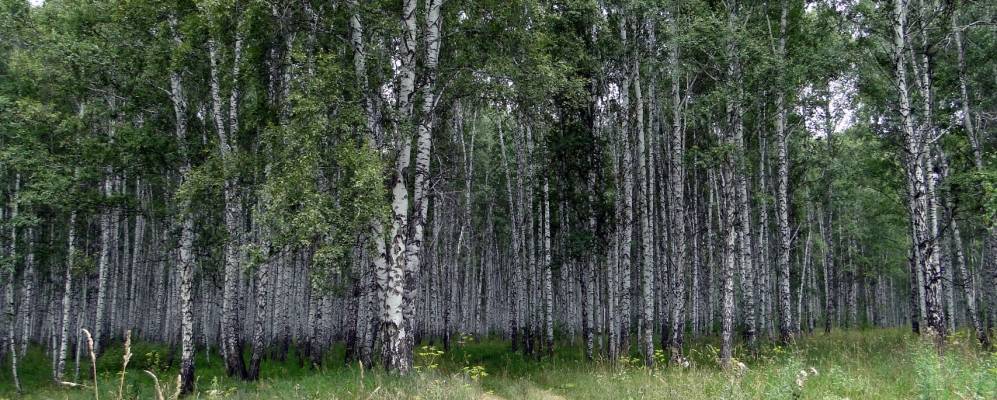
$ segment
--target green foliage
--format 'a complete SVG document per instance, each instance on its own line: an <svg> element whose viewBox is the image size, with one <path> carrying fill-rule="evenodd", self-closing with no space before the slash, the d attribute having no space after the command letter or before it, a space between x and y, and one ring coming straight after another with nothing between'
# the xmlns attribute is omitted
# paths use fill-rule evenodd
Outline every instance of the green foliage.
<svg viewBox="0 0 997 400"><path fill-rule="evenodd" d="M415 351L416 361L415 369L420 371L423 370L436 370L439 366L438 361L445 353L443 350L439 349L432 345L425 345L420 347Z"/></svg>
<svg viewBox="0 0 997 400"><path fill-rule="evenodd" d="M133 355L128 364L129 371L138 371L149 370L156 373L166 373L170 368L170 363L180 355L175 353L169 347L164 345L140 341L135 341L131 343L131 351ZM97 367L99 371L117 372L122 369L124 349L120 342L106 348L98 359Z"/></svg>

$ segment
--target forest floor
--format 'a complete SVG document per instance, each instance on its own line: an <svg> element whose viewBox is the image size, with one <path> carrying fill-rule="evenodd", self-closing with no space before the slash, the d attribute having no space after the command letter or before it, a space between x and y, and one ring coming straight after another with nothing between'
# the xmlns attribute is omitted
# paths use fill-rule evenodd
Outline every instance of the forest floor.
<svg viewBox="0 0 997 400"><path fill-rule="evenodd" d="M449 352L426 345L416 350L416 364L420 372L401 377L342 363L342 349L330 353L325 367L316 369L301 365L293 355L286 363L264 362L260 382L246 383L226 378L221 360L215 353L209 360L201 350L197 365L197 399L479 399L490 400L513 399L869 399L997 399L997 353L979 352L966 332L954 334L943 357L904 329L839 331L805 337L788 347L762 343L756 357L749 357L744 347L737 348L736 356L746 367L733 373L716 367L717 342L713 339L698 340L688 346L686 353L690 365L645 369L636 354L617 363L585 361L580 346L564 343L551 359L538 360L511 352L507 342L491 341L455 343ZM109 348L97 363L100 399L157 399L153 379L141 370L154 370L162 382L165 398L171 398L177 372L176 364L166 347L137 342L124 379L123 395L118 395L123 348L119 345ZM92 381L79 388L62 388L51 383L51 362L39 348L32 348L19 364L25 399L91 399L95 397ZM0 374L0 399L16 399L7 359ZM67 376L73 378L73 364L69 361ZM86 377L89 364L80 367Z"/></svg>

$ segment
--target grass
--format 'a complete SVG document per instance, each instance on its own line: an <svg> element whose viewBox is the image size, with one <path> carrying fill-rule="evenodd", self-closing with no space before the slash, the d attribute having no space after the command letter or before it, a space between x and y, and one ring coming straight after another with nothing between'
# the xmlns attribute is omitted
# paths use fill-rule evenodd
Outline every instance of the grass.
<svg viewBox="0 0 997 400"><path fill-rule="evenodd" d="M564 342L552 359L538 360L510 352L508 343L490 340L456 345L448 353L426 345L417 349L416 364L420 372L401 377L376 370L363 371L356 365L343 365L341 347L330 352L325 368L313 369L302 364L293 352L285 363L264 362L261 380L252 384L226 378L221 360L216 353L207 358L202 350L197 361L197 399L386 399L409 398L434 399L643 399L648 398L731 399L997 399L997 355L976 351L968 333L954 334L943 357L903 329L836 332L803 338L790 347L762 344L757 357L749 358L742 347L734 353L748 368L739 372L725 372L716 366L717 342L710 338L694 341L686 350L690 365L647 370L638 357L625 358L614 365L605 361L585 362L581 348ZM178 361L166 347L140 342L134 344L123 386L124 399L156 399L153 378L141 371L149 369L158 375L167 398L175 391ZM61 388L51 383L50 361L39 348L32 348L21 361L21 379L26 399L94 399L91 379L85 388ZM124 347L111 346L97 362L101 399L117 399ZM16 398L6 365L0 374L0 399ZM90 378L83 365L80 376Z"/></svg>

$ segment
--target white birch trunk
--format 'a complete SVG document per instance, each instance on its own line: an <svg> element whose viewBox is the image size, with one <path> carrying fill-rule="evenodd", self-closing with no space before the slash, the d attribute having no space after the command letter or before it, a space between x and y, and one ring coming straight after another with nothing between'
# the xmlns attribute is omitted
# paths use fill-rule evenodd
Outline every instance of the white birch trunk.
<svg viewBox="0 0 997 400"><path fill-rule="evenodd" d="M907 36L908 0L895 0L893 13L895 86L898 90L899 102L898 106L905 157L904 161L908 184L908 205L915 258L921 262L920 270L924 272L924 296L926 324L928 325L927 334L940 346L943 342L945 335L945 327L939 303L941 298L940 287L941 276L936 257L927 248L933 239L930 235L929 194L925 188L926 182L924 133L915 129L911 107L911 100L908 90L906 53L908 48ZM922 90L927 88L927 83Z"/></svg>
<svg viewBox="0 0 997 400"><path fill-rule="evenodd" d="M35 271L34 250L34 236L32 227L28 227L26 234L26 243L27 247L25 253L24 272L22 275L22 294L20 318L22 325L22 329L20 343L20 352L22 355L27 353L27 348L30 341L33 330L35 311L36 306L34 302Z"/></svg>
<svg viewBox="0 0 997 400"><path fill-rule="evenodd" d="M776 121L778 180L776 201L777 205L777 219L779 234L779 250L777 264L779 274L778 278L779 304L779 323L780 341L787 343L793 340L793 334L790 301L790 261L791 241L789 223L789 201L788 196L789 176L788 134L786 125L787 111L785 96L785 75L787 28L788 0L782 0L780 17L779 36L777 51L779 70L778 85L776 99L777 116Z"/></svg>
<svg viewBox="0 0 997 400"><path fill-rule="evenodd" d="M214 123L219 142L219 154L223 160L224 182L223 186L225 227L228 237L225 243L224 258L224 278L222 316L222 333L227 375L244 378L246 374L245 365L242 357L241 324L239 319L241 278L240 250L241 244L240 220L242 213L242 208L234 162L235 147L233 141L238 131L239 84L243 37L241 30L241 16L237 25L235 42L232 51L231 85L227 121L223 111L220 83L220 64L217 45L213 39L209 39L208 45L210 64L210 90Z"/></svg>
<svg viewBox="0 0 997 400"><path fill-rule="evenodd" d="M188 203L184 202L180 207L179 265L181 329L181 355L180 392L184 394L193 392L194 378L194 326L193 305L194 253L193 249L194 233L193 211ZM175 135L182 157L182 163L180 169L180 185L187 181L191 168L190 157L186 142L188 138L187 129L187 105L181 71L173 70L170 75L170 92L175 118ZM175 48L180 48L182 44L175 16L170 15L170 27ZM137 226L138 232L136 247L141 249L141 228Z"/></svg>
<svg viewBox="0 0 997 400"><path fill-rule="evenodd" d="M101 345L106 317L105 306L108 289L108 283L111 266L111 252L114 245L114 232L112 232L112 211L103 209L100 216L100 237L101 246L98 264L98 289L96 307L96 317L94 325L94 354L101 354ZM112 196L113 192L113 178L111 168L106 166L102 186L102 193L105 198Z"/></svg>
<svg viewBox="0 0 997 400"><path fill-rule="evenodd" d="M637 199L640 218L641 246L642 255L641 262L641 278L640 282L641 298L640 335L639 345L644 357L645 366L650 367L654 366L654 343L653 339L654 325L654 299L653 295L654 275L654 262L653 255L654 251L653 236L650 223L650 175L649 170L652 166L648 163L647 156L646 134L644 119L644 104L642 96L640 53L635 50L633 71L631 71L635 96L637 141L637 160L638 190Z"/></svg>
<svg viewBox="0 0 997 400"><path fill-rule="evenodd" d="M403 305L404 321L409 332L404 350L408 365L412 364L412 352L414 344L415 311L419 285L418 281L420 266L420 256L423 243L424 229L430 199L428 185L432 144L432 130L435 120L433 113L439 96L436 92L436 73L441 42L441 17L440 10L443 0L429 0L427 4L425 33L424 38L426 53L424 61L424 85L422 89L423 100L421 113L417 125L417 153L415 163L415 175L413 193L413 214L408 227L409 229L405 256Z"/></svg>
<svg viewBox="0 0 997 400"><path fill-rule="evenodd" d="M677 37L678 31L677 10L675 15L670 16L671 29L676 38L672 40L669 65L671 69L672 125L669 147L670 148L669 185L668 189L671 196L669 200L671 229L670 230L672 279L673 283L673 306L671 310L671 336L669 344L670 359L677 363L681 359L684 340L686 296L685 291L685 277L688 267L686 257L685 197L684 136L682 113L682 100L680 94L680 80L682 76L679 64L680 50Z"/></svg>
<svg viewBox="0 0 997 400"><path fill-rule="evenodd" d="M69 342L69 330L70 322L73 274L75 254L76 213L74 209L71 213L68 224L68 244L62 301L61 331L59 337L59 347L56 367L54 370L53 377L56 382L63 381L63 373L65 366Z"/></svg>
<svg viewBox="0 0 997 400"><path fill-rule="evenodd" d="M543 272L543 289L544 327L545 349L548 357L553 357L554 347L553 312L552 263L551 237L550 226L550 217L549 184L547 176L543 177Z"/></svg>
<svg viewBox="0 0 997 400"><path fill-rule="evenodd" d="M14 295L15 291L16 263L8 267L5 289L5 308L7 331L6 346L8 350L11 364L11 372L15 390L19 395L21 392L21 387L18 375L18 357L16 344L15 313L15 300ZM10 205L10 216L9 220L10 230L10 244L6 256L11 259L15 259L17 252L17 231L16 224L18 217L18 209L20 185L20 175L18 172L15 177L13 190L9 197Z"/></svg>

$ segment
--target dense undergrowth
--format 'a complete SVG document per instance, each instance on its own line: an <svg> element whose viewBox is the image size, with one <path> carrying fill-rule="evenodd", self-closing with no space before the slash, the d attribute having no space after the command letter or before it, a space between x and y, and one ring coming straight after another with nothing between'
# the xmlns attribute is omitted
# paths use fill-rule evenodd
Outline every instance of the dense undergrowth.
<svg viewBox="0 0 997 400"><path fill-rule="evenodd" d="M324 366L315 369L301 362L292 350L286 362L265 361L260 382L248 383L226 378L222 361L217 355L200 351L197 360L197 389L192 399L385 399L408 398L435 399L551 399L568 398L591 399L655 399L660 398L707 399L997 399L997 355L980 352L966 333L954 334L942 357L904 329L835 332L830 335L816 334L787 347L764 343L754 358L741 346L735 354L745 368L726 371L716 365L717 344L709 338L689 344L686 363L648 370L639 358L625 358L614 364L604 360L587 362L579 346L563 342L553 358L540 360L511 352L507 342L462 340L447 352L427 344L416 350L417 373L402 377L342 363L342 348L330 352ZM157 399L153 378L142 370L153 371L159 378L164 397L171 398L176 384L177 360L166 347L145 343L135 343L120 395L119 380L124 349L119 345L109 348L97 362L100 399ZM84 388L62 388L51 383L51 362L39 348L32 348L19 364L25 399L93 399L95 395L87 364L80 367ZM7 364L0 374L0 399L15 398ZM74 377L71 362L66 377Z"/></svg>

